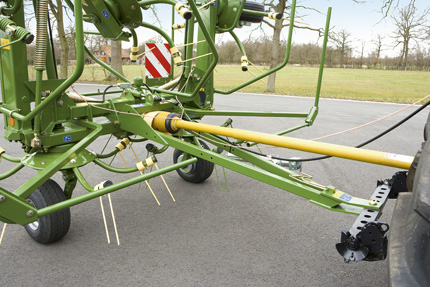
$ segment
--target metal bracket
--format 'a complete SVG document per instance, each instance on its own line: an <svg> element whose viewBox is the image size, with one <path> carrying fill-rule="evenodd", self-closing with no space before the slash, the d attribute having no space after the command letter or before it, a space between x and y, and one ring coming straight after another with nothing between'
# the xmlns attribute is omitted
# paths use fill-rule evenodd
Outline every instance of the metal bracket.
<svg viewBox="0 0 430 287"><path fill-rule="evenodd" d="M37 219L37 211L30 203L25 200L6 190L0 188L0 218L5 222L13 223L17 223L23 225L33 222Z"/></svg>
<svg viewBox="0 0 430 287"><path fill-rule="evenodd" d="M386 180L384 181L378 181L378 185L371 198L371 202L381 203L381 206L379 210L364 209L358 217L349 231L342 231L341 239L341 243L336 244L336 248L340 254L344 257L345 262L365 260L368 261L374 261L386 259L388 240L385 234L389 228L388 224L379 222L375 222L379 217L392 189L391 180Z"/></svg>
<svg viewBox="0 0 430 287"><path fill-rule="evenodd" d="M396 173L395 173L392 178L392 179L388 180L391 186L391 190L389 196L390 199L394 199L398 198L399 193L402 192L408 192L407 183L408 172L406 171L401 171ZM380 182L379 180L378 183Z"/></svg>

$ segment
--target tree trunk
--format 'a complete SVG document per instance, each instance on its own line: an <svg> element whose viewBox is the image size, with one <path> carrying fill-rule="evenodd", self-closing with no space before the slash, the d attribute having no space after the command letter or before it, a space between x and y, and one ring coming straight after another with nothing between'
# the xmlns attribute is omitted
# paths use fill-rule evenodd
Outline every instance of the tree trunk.
<svg viewBox="0 0 430 287"><path fill-rule="evenodd" d="M280 37L282 29L283 20L277 20L279 21L275 21L275 28L273 29L272 50L270 65L270 69L272 69L279 65L279 53L281 44L280 41ZM265 92L275 92L276 74L277 73L273 73L269 75L267 84ZM277 6L276 7L275 11L284 11L285 9L287 0L280 0Z"/></svg>
<svg viewBox="0 0 430 287"><path fill-rule="evenodd" d="M404 63L405 47L405 43L403 43L401 55L400 54L399 68L402 68Z"/></svg>
<svg viewBox="0 0 430 287"><path fill-rule="evenodd" d="M122 64L122 42L120 41L116 41L112 40L111 43L111 67L115 70L122 75L125 73L123 73ZM117 77L111 73L108 78L108 80L113 80Z"/></svg>
<svg viewBox="0 0 430 287"><path fill-rule="evenodd" d="M406 40L405 45L404 61L404 69L406 69L408 60L408 54L409 50L408 48L409 42L407 41Z"/></svg>
<svg viewBox="0 0 430 287"><path fill-rule="evenodd" d="M59 38L60 44L61 55L60 60L61 61L60 66L60 73L59 78L68 78L68 58L69 48L64 27L62 1L60 0L56 0L56 8L53 4L52 0L49 3L52 12L57 21L57 30Z"/></svg>
<svg viewBox="0 0 430 287"><path fill-rule="evenodd" d="M343 67L344 63L345 51L345 47L344 43L342 43L341 50L341 57L340 62L341 68Z"/></svg>

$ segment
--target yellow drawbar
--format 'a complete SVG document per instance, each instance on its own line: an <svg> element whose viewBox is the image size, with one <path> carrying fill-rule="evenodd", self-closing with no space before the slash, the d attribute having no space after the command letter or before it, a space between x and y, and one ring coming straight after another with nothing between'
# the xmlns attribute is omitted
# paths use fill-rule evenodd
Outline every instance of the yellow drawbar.
<svg viewBox="0 0 430 287"><path fill-rule="evenodd" d="M177 115L171 114L168 116L166 112L152 112L150 116L152 118L146 122L152 122L151 126L155 129L164 132L178 131L179 129L183 129L202 132L230 137L241 140L260 143L274 146L281 147L336 157L394 167L405 169L409 169L414 157L409 156L382 152L345 146L334 144L318 142L307 140L269 134L239 129L220 127L207 124L186 121L181 119Z"/></svg>

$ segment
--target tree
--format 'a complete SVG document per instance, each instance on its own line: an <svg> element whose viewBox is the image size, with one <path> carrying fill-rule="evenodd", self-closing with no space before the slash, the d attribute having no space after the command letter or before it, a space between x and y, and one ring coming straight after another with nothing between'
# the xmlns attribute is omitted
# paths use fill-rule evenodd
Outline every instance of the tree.
<svg viewBox="0 0 430 287"><path fill-rule="evenodd" d="M361 40L361 47L360 62L360 67L363 67L364 63L364 51L366 42L363 40Z"/></svg>
<svg viewBox="0 0 430 287"><path fill-rule="evenodd" d="M331 40L335 45L338 51L339 51L340 59L340 64L341 66L345 64L345 59L349 54L351 50L350 46L349 46L351 42L351 33L344 29L342 29L338 32L333 32L329 35Z"/></svg>
<svg viewBox="0 0 430 287"><path fill-rule="evenodd" d="M56 6L53 1L54 0L49 0L50 9L56 20L56 24L57 30L60 46L61 53L60 70L60 78L68 78L68 62L69 46L66 35L65 30L63 18L64 18L62 2L61 0L55 0Z"/></svg>
<svg viewBox="0 0 430 287"><path fill-rule="evenodd" d="M376 39L375 38L372 42L375 46L374 54L373 59L373 64L374 68L377 64L380 64L381 53L383 44L383 39L385 38L379 34L377 34Z"/></svg>
<svg viewBox="0 0 430 287"><path fill-rule="evenodd" d="M409 3L408 6L410 5L414 5L415 1L416 0L380 0L382 4L381 9L381 13L382 13L384 18L388 16L390 12L394 10L399 8L402 3L405 2Z"/></svg>
<svg viewBox="0 0 430 287"><path fill-rule="evenodd" d="M281 33L282 29L289 26L289 22L284 24L285 17L280 20L275 20L275 25L265 20L261 21L268 26L273 29L272 46L270 65L270 69L274 68L279 65L280 61L280 57L281 39ZM266 12L275 13L285 13L289 13L291 7L288 0L279 0L277 4L275 4L275 0L264 0L263 3ZM266 92L275 92L276 73L269 74L266 90ZM307 26L301 26L295 24L295 27L305 29L321 32L321 29L312 28ZM315 9L307 7L297 5L296 8L310 9L316 11ZM296 18L300 18L302 16L296 16Z"/></svg>
<svg viewBox="0 0 430 287"><path fill-rule="evenodd" d="M111 67L115 70L122 75L124 75L122 67L122 42L120 41L111 40ZM110 74L108 78L109 80L113 80L117 77L114 76L116 75Z"/></svg>
<svg viewBox="0 0 430 287"><path fill-rule="evenodd" d="M399 66L405 68L408 63L409 47L412 40L424 40L426 37L424 28L427 20L426 18L429 13L429 10L425 10L422 14L419 14L414 4L415 1L411 1L411 4L400 9L396 17L392 16L396 29L392 38L395 39L395 47L401 45L402 46L400 57Z"/></svg>

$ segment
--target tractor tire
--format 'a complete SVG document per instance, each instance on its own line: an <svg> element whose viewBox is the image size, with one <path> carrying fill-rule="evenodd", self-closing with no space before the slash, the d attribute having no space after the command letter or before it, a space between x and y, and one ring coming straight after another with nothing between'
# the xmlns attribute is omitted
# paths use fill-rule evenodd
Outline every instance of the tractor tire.
<svg viewBox="0 0 430 287"><path fill-rule="evenodd" d="M32 223L25 225L25 229L32 239L41 244L49 244L58 241L66 235L70 227L71 217L70 209L66 208L57 212L44 216ZM33 192L27 199L37 210L66 200L66 196L60 186L54 181L49 179Z"/></svg>
<svg viewBox="0 0 430 287"><path fill-rule="evenodd" d="M428 137L429 139L430 133L430 112L426 123L424 129L424 140L427 141Z"/></svg>
<svg viewBox="0 0 430 287"><path fill-rule="evenodd" d="M204 160L198 157L196 162L192 164L182 168L176 170L180 177L186 181L192 183L201 183L210 177L214 169L214 163ZM177 163L181 161L184 154L182 150L175 149L173 156L173 163ZM209 150L208 144L200 140L199 141L202 147Z"/></svg>
<svg viewBox="0 0 430 287"><path fill-rule="evenodd" d="M419 160L414 179L413 192L400 193L393 214L388 253L389 262L390 286L429 286L430 278L430 171L430 140L427 140L424 146Z"/></svg>
<svg viewBox="0 0 430 287"><path fill-rule="evenodd" d="M263 20L263 16L257 15L248 14L246 13L242 13L240 17L239 21L255 23L259 23ZM260 12L264 12L264 7L261 3L253 1L246 1L244 5L243 9L256 11Z"/></svg>

